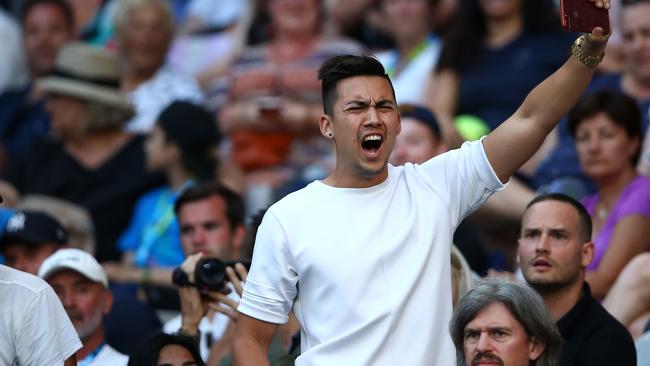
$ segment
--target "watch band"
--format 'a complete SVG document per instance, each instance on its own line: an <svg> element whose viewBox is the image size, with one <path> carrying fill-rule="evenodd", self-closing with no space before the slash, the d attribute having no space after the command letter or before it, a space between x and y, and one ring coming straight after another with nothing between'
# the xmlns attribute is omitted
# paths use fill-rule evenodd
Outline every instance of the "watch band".
<svg viewBox="0 0 650 366"><path fill-rule="evenodd" d="M585 65L590 68L595 68L603 59L605 54L604 52L598 56L590 56L584 53L581 47L582 44L586 38L583 34L582 36L578 37L571 47L571 52L574 57L579 61Z"/></svg>

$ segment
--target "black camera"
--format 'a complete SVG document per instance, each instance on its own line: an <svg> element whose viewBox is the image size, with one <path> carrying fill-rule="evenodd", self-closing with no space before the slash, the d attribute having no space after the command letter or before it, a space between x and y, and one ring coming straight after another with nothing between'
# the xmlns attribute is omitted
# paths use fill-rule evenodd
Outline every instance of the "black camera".
<svg viewBox="0 0 650 366"><path fill-rule="evenodd" d="M250 261L242 260L226 261L222 261L217 258L209 257L207 258L202 258L197 264L195 268L194 283L190 283L188 274L180 267L175 268L172 275L172 281L174 285L181 287L186 287L195 286L200 292L217 291L221 291L225 288L226 284L229 279L226 273L226 267L233 267L237 263L242 263L248 270L250 267Z"/></svg>

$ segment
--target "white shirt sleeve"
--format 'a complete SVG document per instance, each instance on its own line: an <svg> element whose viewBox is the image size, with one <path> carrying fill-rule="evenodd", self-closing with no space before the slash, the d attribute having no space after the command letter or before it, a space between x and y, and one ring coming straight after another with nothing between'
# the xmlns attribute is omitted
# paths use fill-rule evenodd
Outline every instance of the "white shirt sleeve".
<svg viewBox="0 0 650 366"><path fill-rule="evenodd" d="M500 190L504 187L491 166L484 150L482 139L478 141L466 142L459 148L433 158L423 164L419 167L421 172L435 189L444 191L444 196L449 198L448 204L451 213L460 221L483 204L489 197L493 193Z"/></svg>
<svg viewBox="0 0 650 366"><path fill-rule="evenodd" d="M279 221L270 209L265 215L258 231L250 273L247 277L241 301L238 310L242 313L263 321L279 324L286 323L297 293L298 276L295 269L285 233Z"/></svg>
<svg viewBox="0 0 650 366"><path fill-rule="evenodd" d="M82 345L74 328L59 299L50 286L43 288L30 304L24 309L22 322L16 343L18 360L22 366L63 365L64 361L72 356Z"/></svg>

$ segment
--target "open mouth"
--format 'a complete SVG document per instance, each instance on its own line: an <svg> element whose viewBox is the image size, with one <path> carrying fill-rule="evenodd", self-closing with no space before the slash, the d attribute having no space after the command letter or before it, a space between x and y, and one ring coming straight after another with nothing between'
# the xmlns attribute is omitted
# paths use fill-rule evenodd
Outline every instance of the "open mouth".
<svg viewBox="0 0 650 366"><path fill-rule="evenodd" d="M363 151L365 155L371 158L376 157L379 153L381 147L383 143L383 137L378 134L372 134L364 137L361 146Z"/></svg>

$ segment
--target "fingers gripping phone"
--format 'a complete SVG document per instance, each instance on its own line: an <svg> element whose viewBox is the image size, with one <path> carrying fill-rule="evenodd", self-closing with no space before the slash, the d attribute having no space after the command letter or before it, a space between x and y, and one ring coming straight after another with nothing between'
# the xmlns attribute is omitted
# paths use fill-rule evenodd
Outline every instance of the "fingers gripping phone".
<svg viewBox="0 0 650 366"><path fill-rule="evenodd" d="M588 0L560 0L561 22L564 30L585 33L591 33L595 27L601 27L607 35L610 33L610 26L608 10L604 8L597 8L593 2Z"/></svg>

